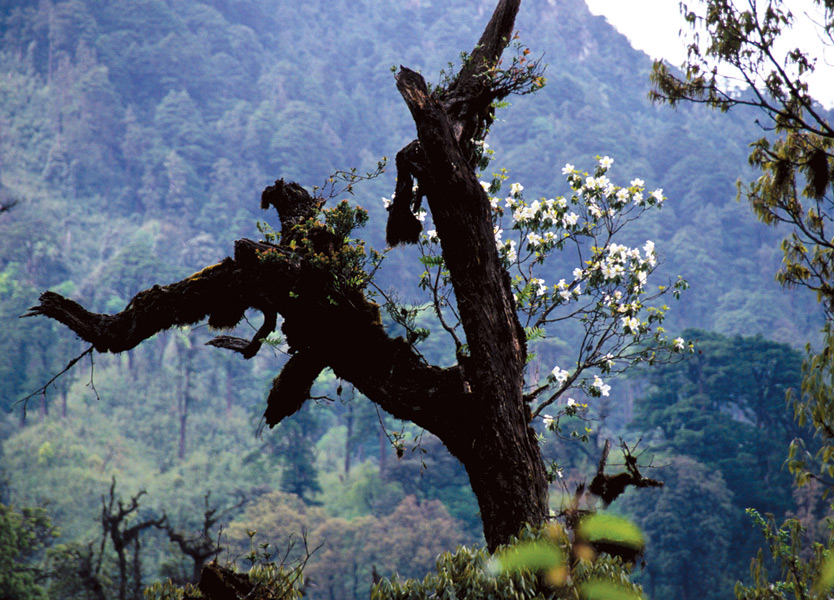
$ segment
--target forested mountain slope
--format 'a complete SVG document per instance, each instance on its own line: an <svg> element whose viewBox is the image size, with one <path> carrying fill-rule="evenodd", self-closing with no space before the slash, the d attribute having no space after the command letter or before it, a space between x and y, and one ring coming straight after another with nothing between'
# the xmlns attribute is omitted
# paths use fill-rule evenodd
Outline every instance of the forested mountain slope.
<svg viewBox="0 0 834 600"><path fill-rule="evenodd" d="M72 275L51 268L49 286L72 279L80 295L103 308L110 299L126 300L143 285L191 269L228 252L233 237L252 234L259 190L276 177L292 178L307 186L321 185L333 170L354 167L369 169L411 134L407 111L396 93L389 66L403 64L421 70L431 79L477 34L490 2L402 2L379 9L372 3L311 2L296 10L274 2L75 2L3 3L3 184L22 198L48 196L51 204L18 212L14 220L47 216L64 236L42 233L69 254L92 229L103 243L79 252L104 254L91 261L70 259ZM750 119L727 120L694 107L673 112L647 103L649 60L600 18L591 16L580 0L526 3L518 24L521 40L548 64L549 86L533 97L518 98L500 114L490 141L498 156L492 166L509 168L512 177L544 196L565 191L560 172L563 163L590 164L595 154L613 156L622 176L637 175L662 188L672 201L658 220L646 227L646 234L657 242L671 275L684 274L694 286L689 301L677 311L681 323L742 333L773 332L778 339L800 343L815 326L772 283L777 233L756 226L746 207L735 204L734 182L745 167ZM144 226L162 257L154 279L137 264L130 282L114 263L130 243L147 243L133 236ZM359 190L358 201L380 215L379 195L391 195L393 182L387 179ZM369 228L368 236L381 247L381 226Z"/></svg>
<svg viewBox="0 0 834 600"><path fill-rule="evenodd" d="M260 0L0 0L0 193L20 202L0 218L0 406L13 414L0 428L2 501L49 504L68 541L95 534L99 498L116 475L126 496L147 487L149 505L186 520L197 518L205 492L231 504L239 491L269 508L287 491L318 505L315 510L294 505L259 525L284 534L282 527L326 514L322 536L351 523L357 537L370 535L390 515L411 510L407 494L419 498L425 518L463 540L478 540L479 523L465 474L429 440L423 461L418 450L397 463L378 424L387 418L363 403L337 402L301 413L274 432L254 440L268 384L284 359L279 349L250 363L204 345L206 328L165 333L123 357L95 357L95 374L88 360L28 404L27 427L18 400L38 388L83 349L70 333L42 320L18 319L44 289L54 288L99 312L120 311L135 293L151 285L177 280L229 254L237 237L257 237L260 191L281 176L313 189L337 169L369 170L413 137L413 123L394 85L391 67L400 64L421 71L430 81L474 43L494 6L493 0L310 1ZM648 103L650 61L580 0L525 0L518 21L520 40L547 64L548 85L533 96L516 97L499 112L488 141L496 156L489 170L504 169L534 197L568 193L561 170L566 162L590 170L597 155L614 157L613 173L622 178L640 177L669 198L659 216L636 223L632 242L655 241L668 279L683 275L693 286L670 311L668 330L696 327L726 334L761 335L797 346L815 335L822 320L812 298L787 293L774 282L781 232L758 224L745 204L736 202L735 179L746 176L747 142L758 135L747 115L719 115L692 106L673 111ZM380 250L385 246L383 197L394 193L393 173L357 185L353 199L372 213L363 235ZM381 285L415 286L420 267L411 248L390 251L379 274ZM407 554L372 546L361 562L338 567L358 578L368 576L371 561L387 557L386 569L430 566L433 547L421 550L421 563L409 566ZM245 527L255 522L255 507L232 529L236 551L245 552ZM589 465L596 451L568 450L559 442L552 453ZM644 408L630 427L656 429L658 413ZM159 538L151 562L162 565L165 541ZM320 387L331 394L338 384L328 379ZM782 511L789 501L781 497L771 503ZM427 345L426 355L445 350ZM442 509L427 501L439 497Z"/></svg>

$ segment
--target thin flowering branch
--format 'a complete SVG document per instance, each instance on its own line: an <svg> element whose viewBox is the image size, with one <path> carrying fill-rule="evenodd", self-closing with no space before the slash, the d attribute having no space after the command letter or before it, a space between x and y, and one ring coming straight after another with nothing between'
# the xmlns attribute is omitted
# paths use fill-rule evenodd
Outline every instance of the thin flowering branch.
<svg viewBox="0 0 834 600"><path fill-rule="evenodd" d="M570 370L556 366L542 383L533 383L525 396L534 418L545 415L543 411L561 398L569 389L581 389L590 397L609 396L612 387L603 379L622 372L639 363L667 360L692 348L680 337L670 342L661 326L668 308L661 299L670 293L677 298L687 285L683 279L648 293L648 281L659 265L655 244L648 239L641 247L630 247L616 241L622 229L648 211L661 208L665 199L662 189L647 191L644 180L634 177L627 186L616 185L608 176L614 160L606 156L598 158L592 173L582 172L569 163L561 170L572 191L571 197L541 198L528 203L522 183L511 183L507 197L499 195L509 176L504 169L494 174L491 182L481 181L492 210L495 242L512 282L517 311L530 340L548 338L551 327L573 321L582 327L581 342ZM435 232L430 231L422 236L423 263L426 268L420 286L431 290L439 317L450 308L438 299L447 298L443 288L448 286ZM561 265L575 265L570 275L556 281L547 259L558 252ZM431 279L429 269L438 269Z"/></svg>
<svg viewBox="0 0 834 600"><path fill-rule="evenodd" d="M532 412L536 417L570 388L579 386L592 396L608 395L610 388L597 373L583 377L582 372L592 369L603 374L619 373L638 362L658 360L658 352L675 353L683 351L681 344L667 342L660 326L667 308L648 305L671 291L676 294L687 286L683 280L650 295L646 293L647 281L658 265L654 242L648 241L640 248L631 248L614 241L621 230L648 210L662 206L665 197L660 189L647 193L643 179L633 179L628 186L616 186L607 175L615 160L599 156L593 174L581 172L568 163L562 171L573 191L571 198L539 199L529 203L524 198L524 186L514 182L506 199L499 198L498 193L507 177L504 171L497 173L491 183L481 182L489 195L495 223L496 243L508 269L515 274L514 287L518 310L527 329L541 330L560 322L575 320L582 324L584 332L572 374L556 367L547 382L526 395L531 400L552 391ZM574 253L576 262L571 278L563 278L549 285L545 277L551 273L543 267L550 255L558 251L564 265L566 252ZM516 239L505 239L505 231L510 231Z"/></svg>
<svg viewBox="0 0 834 600"><path fill-rule="evenodd" d="M420 245L421 261L427 268L420 280L420 288L429 289L432 295L432 304L436 316L442 327L451 337L454 343L456 354L460 352L463 344L455 331L460 325L460 318L454 309L454 303L450 301L452 291L448 281L448 274L444 275L445 266L442 260L442 256L435 252L436 245L439 241L436 231L430 230L424 236ZM445 316L446 310L450 312L455 323L451 325ZM437 268L432 281L430 270L432 264Z"/></svg>

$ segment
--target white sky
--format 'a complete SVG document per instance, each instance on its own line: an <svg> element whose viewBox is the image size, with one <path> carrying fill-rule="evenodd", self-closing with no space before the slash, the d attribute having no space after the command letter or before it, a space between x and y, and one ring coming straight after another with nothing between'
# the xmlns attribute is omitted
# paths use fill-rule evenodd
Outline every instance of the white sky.
<svg viewBox="0 0 834 600"><path fill-rule="evenodd" d="M585 0L593 14L602 15L619 31L629 39L633 47L644 52L653 58L663 58L676 67L680 65L685 57L685 44L678 34L685 24L680 14L678 0ZM806 11L814 14L818 13L810 0L784 0L795 16L796 24L792 45L817 49L818 59L814 78L810 80L811 92L819 101L829 108L834 107L834 49L828 48L825 55L822 54L822 45L815 30L805 16ZM800 31L800 25L804 20L806 27ZM691 1L690 6L697 6L697 1Z"/></svg>

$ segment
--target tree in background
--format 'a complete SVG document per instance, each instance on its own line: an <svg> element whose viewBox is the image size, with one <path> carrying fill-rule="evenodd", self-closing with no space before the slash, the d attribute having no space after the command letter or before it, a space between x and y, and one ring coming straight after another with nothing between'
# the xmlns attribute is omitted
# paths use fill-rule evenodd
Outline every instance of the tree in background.
<svg viewBox="0 0 834 600"><path fill-rule="evenodd" d="M793 507L789 477L782 470L784 448L803 433L785 409L785 395L801 383L801 354L786 345L768 341L761 337L726 336L698 330L686 330L685 335L697 341L697 353L686 361L672 365L663 365L649 374L649 389L636 403L635 421L630 425L651 438L653 448L666 453L690 456L705 466L721 471L739 507L754 506L764 512L783 515Z"/></svg>
<svg viewBox="0 0 834 600"><path fill-rule="evenodd" d="M366 223L367 213L345 201L326 209L327 190L311 194L299 185L279 180L263 192L261 208L276 208L281 224L280 232L262 225L265 241L238 240L234 255L175 284L150 288L136 295L117 315L94 314L55 292L45 292L32 312L63 322L100 352L124 352L161 330L207 319L211 328L233 328L250 308L264 313L263 323L252 339L220 335L209 343L253 357L277 325L279 313L291 356L269 392L265 420L271 427L298 411L307 402L313 381L327 367L391 415L433 432L465 467L479 505L488 547L493 549L517 533L525 523L540 523L547 517L547 473L540 454L533 418L550 425L560 408L555 403L572 387L594 398L610 394L603 377L642 362L651 363L686 349L684 339L667 340L660 327L666 307L651 302L666 293L678 294L684 281L650 291L646 281L658 263L653 242L636 249L615 242L623 226L664 201L662 190L648 191L640 178L618 187L606 175L614 160L601 156L589 174L567 164L562 172L572 190L572 197L526 201L521 184L513 183L506 199L496 197L507 175L498 172L490 181L479 181L477 171L486 167L490 155L484 142L497 105L506 95L532 93L544 84L540 65L521 45L505 66L500 57L512 41L518 0L501 0L472 54L465 55L460 70L430 89L421 75L402 66L395 82L417 125L417 138L396 154L397 185L389 210L387 238L390 245L419 244L426 272L421 280L436 326L453 341L454 365L445 367L429 364L417 346L430 332L414 324L414 310L376 289L404 336L392 337L382 325L380 306L372 301L373 277L382 257L351 237L353 229ZM563 327L577 327L581 333L574 363L540 373L526 368L533 355L527 348ZM361 175L341 172L329 179L330 197L352 192ZM556 284L545 280L544 261L554 252L561 252L563 276ZM435 228L421 235L425 198Z"/></svg>
<svg viewBox="0 0 834 600"><path fill-rule="evenodd" d="M750 508L783 518L796 513L790 474L783 468L786 448L795 437L811 438L797 426L785 404L786 392L801 382L801 354L787 345L768 341L760 337L729 336L689 329L683 333L697 342L695 355L680 363L660 366L648 375L649 388L635 403L635 419L631 424L658 454L652 462L663 467L658 475L666 484L661 492L625 500L625 508L647 534L647 587L678 585L680 590L689 589L690 596L700 581L696 572L674 557L710 540L723 545L723 551L709 550L709 556L725 555L712 571L711 583L699 593L707 597L723 597L731 580L744 578L750 559L761 545L761 532L752 528L745 510ZM697 505L715 512L715 520L695 517ZM815 523L824 516L811 507L810 512L802 517ZM654 598L668 595L650 593ZM678 487L686 483L691 489Z"/></svg>
<svg viewBox="0 0 834 600"><path fill-rule="evenodd" d="M56 533L44 509L40 508L23 508L18 511L12 506L0 504L0 597L24 600L37 600L46 597L45 591L40 584L45 577L46 569L40 569L34 565L38 556L42 557L44 550Z"/></svg>
<svg viewBox="0 0 834 600"><path fill-rule="evenodd" d="M635 516L647 538L644 576L641 582L651 598L679 597L685 600L694 598L713 599L725 598L732 579L724 566L733 559L733 533L737 525L734 515L732 495L721 473L687 456L674 456L660 472L665 484L661 489L639 495L632 492L624 500L624 507ZM706 571L704 557L708 556L715 566Z"/></svg>
<svg viewBox="0 0 834 600"><path fill-rule="evenodd" d="M693 32L681 75L659 61L654 64L652 99L675 106L682 102L704 103L723 112L736 107L751 107L757 110L757 120L765 133L751 144L750 164L761 173L755 181L738 186L761 221L769 225L785 224L791 231L782 243L783 265L775 278L786 287L802 287L815 291L827 318L823 348L818 353L808 344L801 393L793 396L794 413L800 425L811 424L823 441L820 450L813 454L799 438L791 444L789 465L800 485L816 479L830 488L834 483L834 426L834 333L830 325L834 309L834 244L831 232L834 204L834 131L823 108L814 99L808 86L809 77L820 66L807 47L785 47L784 33L800 18L814 30L822 46L834 46L834 1L814 0L815 14L796 15L780 0L736 2L728 0L702 0L699 11L682 4L683 13ZM772 554L783 571L783 580L771 585L762 567L762 555L754 563L755 585L751 588L736 587L740 598L769 598L774 586L800 597L824 597L833 579L822 572L823 586L811 586L820 576L820 546L814 549L815 558L806 563L803 557L802 527L793 519L780 528L758 517Z"/></svg>
<svg viewBox="0 0 834 600"><path fill-rule="evenodd" d="M703 11L691 10L684 4L683 13L694 32L706 33L706 42L696 36L688 46L688 56L680 76L660 60L654 63L652 99L675 106L682 102L704 103L723 112L738 107L757 108L764 135L751 144L750 164L762 173L754 182L739 185L760 220L769 225L786 224L792 231L782 244L784 263L776 278L787 287L801 286L816 291L829 319L834 308L834 286L831 281L834 270L834 246L830 232L834 175L834 131L823 108L810 94L808 80L818 65L807 49L797 48L781 50L783 33L798 19L781 0L734 2L726 0L702 0ZM830 0L813 0L820 13L804 18L806 25L814 26L822 44L834 45L834 3Z"/></svg>

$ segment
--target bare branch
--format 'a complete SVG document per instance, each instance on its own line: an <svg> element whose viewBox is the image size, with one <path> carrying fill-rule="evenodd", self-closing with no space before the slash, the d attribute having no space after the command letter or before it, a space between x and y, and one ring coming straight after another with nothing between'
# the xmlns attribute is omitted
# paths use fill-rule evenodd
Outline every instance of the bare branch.
<svg viewBox="0 0 834 600"><path fill-rule="evenodd" d="M94 348L91 346L83 352L69 361L67 365L61 371L51 378L48 382L26 397L21 399L14 403L14 406L23 403L25 405L28 400L37 395L45 394L49 386L51 385L64 374L68 372L80 359L89 354L91 355Z"/></svg>
<svg viewBox="0 0 834 600"><path fill-rule="evenodd" d="M596 474L589 486L589 491L602 499L605 506L607 506L623 493L629 485L637 487L662 487L664 482L654 479L643 477L638 468L636 458L626 444L622 441L621 445L625 458L626 471L613 475L608 475L604 473L611 444L610 440L606 440Z"/></svg>

